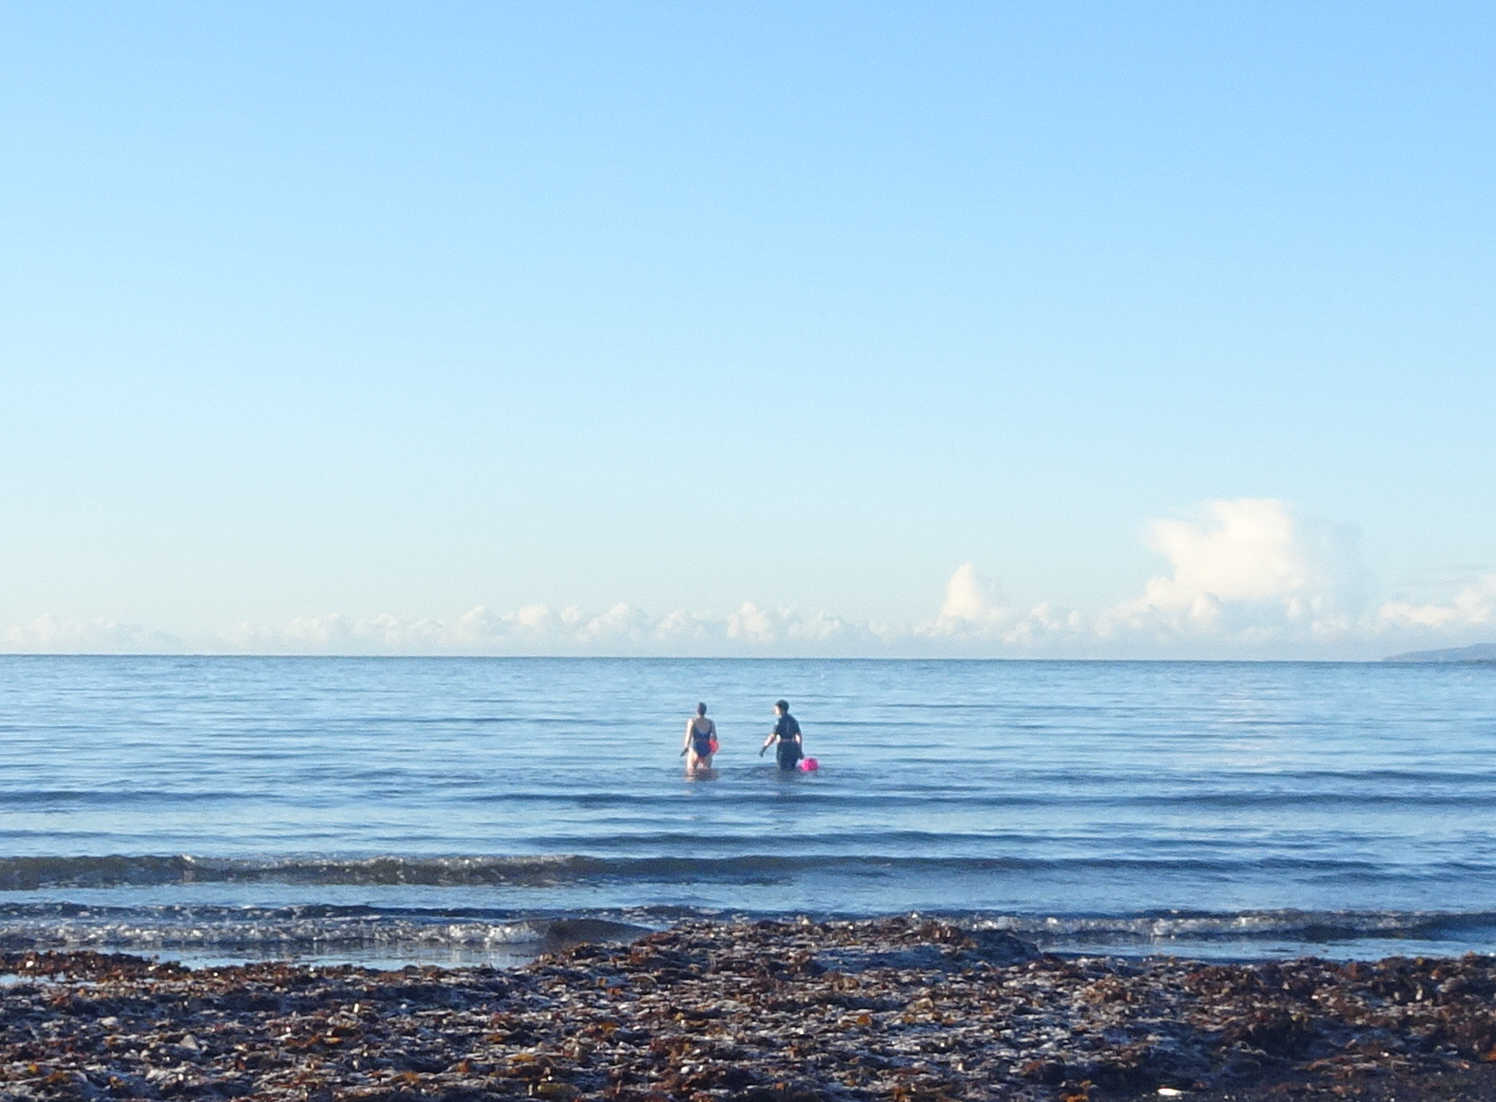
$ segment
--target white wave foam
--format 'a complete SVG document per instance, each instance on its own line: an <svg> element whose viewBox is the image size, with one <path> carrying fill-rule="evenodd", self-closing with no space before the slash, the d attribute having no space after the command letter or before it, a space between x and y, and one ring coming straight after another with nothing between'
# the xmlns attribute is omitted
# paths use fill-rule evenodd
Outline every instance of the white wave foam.
<svg viewBox="0 0 1496 1102"><path fill-rule="evenodd" d="M1496 912L1326 911L1315 912L1287 909L1233 913L1179 913L1118 916L986 916L971 920L974 927L999 930L1046 941L1097 940L1160 942L1183 940L1301 939L1306 941L1348 939L1429 937L1434 934L1496 930Z"/></svg>

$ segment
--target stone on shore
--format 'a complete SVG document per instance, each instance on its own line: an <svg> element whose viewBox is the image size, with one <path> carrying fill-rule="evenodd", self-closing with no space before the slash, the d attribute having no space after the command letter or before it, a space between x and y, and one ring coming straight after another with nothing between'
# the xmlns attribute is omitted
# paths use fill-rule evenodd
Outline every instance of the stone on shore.
<svg viewBox="0 0 1496 1102"><path fill-rule="evenodd" d="M1237 965L1047 955L1014 937L913 917L851 922L688 923L625 945L578 944L515 970L410 968L397 972L266 963L204 970L97 952L0 954L0 969L15 978L0 990L0 1098L413 1099L615 1099L639 1102L997 1099L1496 1098L1496 958L1479 957L1336 963L1315 959Z"/></svg>

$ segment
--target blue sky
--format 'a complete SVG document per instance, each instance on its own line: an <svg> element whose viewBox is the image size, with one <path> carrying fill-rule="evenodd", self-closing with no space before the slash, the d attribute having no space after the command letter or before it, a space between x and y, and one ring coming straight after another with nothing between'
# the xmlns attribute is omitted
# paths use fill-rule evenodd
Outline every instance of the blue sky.
<svg viewBox="0 0 1496 1102"><path fill-rule="evenodd" d="M849 653L1357 657L1496 636L1493 262L1495 17L1480 5L935 5L825 5L13 5L0 12L0 117L11 154L0 180L0 373L7 399L0 443L0 649L639 653Z"/></svg>

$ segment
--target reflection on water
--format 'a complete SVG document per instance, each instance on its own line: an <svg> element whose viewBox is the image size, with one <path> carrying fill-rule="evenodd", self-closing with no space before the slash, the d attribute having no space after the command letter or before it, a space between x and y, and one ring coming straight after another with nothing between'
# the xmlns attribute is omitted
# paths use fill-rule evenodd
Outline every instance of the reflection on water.
<svg viewBox="0 0 1496 1102"><path fill-rule="evenodd" d="M1226 915L1298 910L1318 915L1496 911L1496 838L1482 813L1496 797L1491 701L1496 668L1359 664L155 658L0 657L0 905L76 904L93 900L169 922L168 908L362 906L388 916L476 908L502 922L537 915L606 915L647 908L756 914L876 914L910 909L980 916L1135 916L1170 908ZM785 775L758 754L778 696L789 697L820 771ZM683 778L679 735L697 700L708 700L722 742L711 777ZM1489 946L1478 923L1405 937L1406 944ZM563 862L530 875L503 861L539 857ZM1099 943L1094 932L1060 922L1073 945ZM1309 923L1272 943L1314 945ZM1351 928L1336 945L1381 936ZM211 872L214 862L241 862L240 873ZM431 952L469 952L455 940Z"/></svg>

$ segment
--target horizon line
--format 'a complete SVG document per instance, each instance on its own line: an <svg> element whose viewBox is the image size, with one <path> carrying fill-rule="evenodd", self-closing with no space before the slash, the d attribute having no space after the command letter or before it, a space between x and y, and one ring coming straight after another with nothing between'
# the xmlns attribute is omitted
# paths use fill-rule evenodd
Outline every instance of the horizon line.
<svg viewBox="0 0 1496 1102"><path fill-rule="evenodd" d="M576 654L360 653L188 651L152 651L130 652L90 651L0 651L0 658L171 658L391 660L520 661L722 661L767 662L787 661L878 662L1149 663L1349 665L1354 664L1488 664L1492 659L1452 659L1433 662L1397 655L1374 658L1227 658L990 656L803 655L680 655Z"/></svg>

